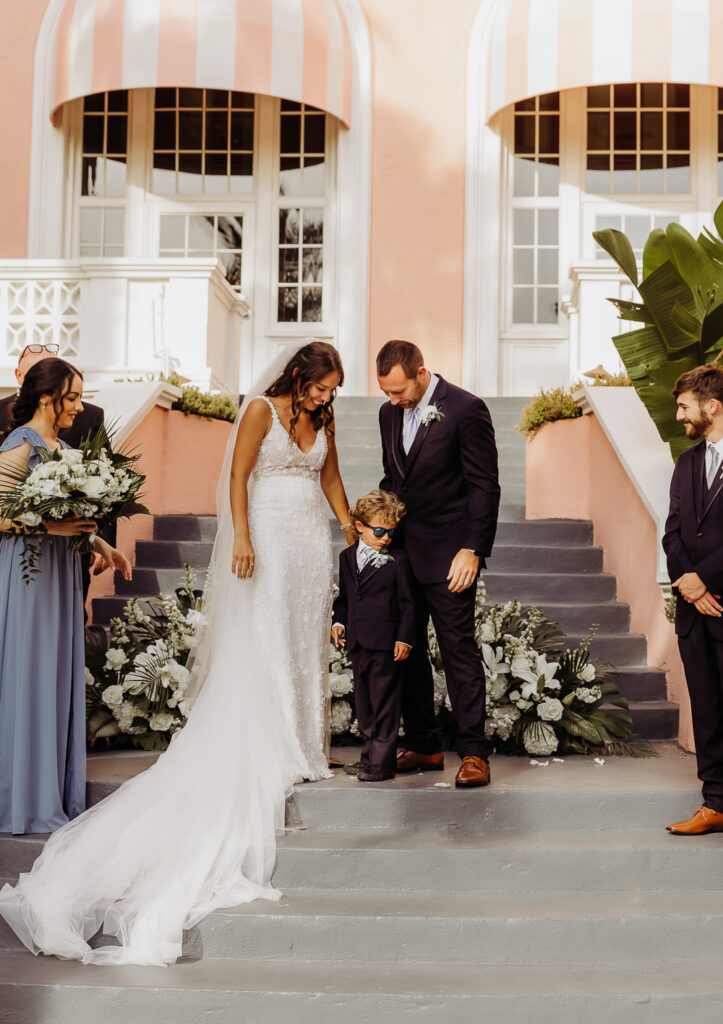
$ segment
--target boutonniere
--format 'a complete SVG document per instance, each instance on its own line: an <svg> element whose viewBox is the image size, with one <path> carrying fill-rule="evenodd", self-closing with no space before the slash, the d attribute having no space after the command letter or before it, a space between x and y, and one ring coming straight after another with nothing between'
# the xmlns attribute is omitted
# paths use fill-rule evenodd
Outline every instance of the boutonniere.
<svg viewBox="0 0 723 1024"><path fill-rule="evenodd" d="M420 421L422 425L427 426L432 422L439 421L444 418L444 414L433 403L420 408Z"/></svg>
<svg viewBox="0 0 723 1024"><path fill-rule="evenodd" d="M388 547L385 547L370 557L370 561L375 568L379 568L388 563L394 561L393 557L390 553Z"/></svg>

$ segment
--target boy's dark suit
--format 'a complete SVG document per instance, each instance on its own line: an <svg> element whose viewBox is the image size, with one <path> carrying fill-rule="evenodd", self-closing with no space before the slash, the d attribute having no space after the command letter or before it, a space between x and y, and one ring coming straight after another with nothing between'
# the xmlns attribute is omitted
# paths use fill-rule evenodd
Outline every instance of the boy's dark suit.
<svg viewBox="0 0 723 1024"><path fill-rule="evenodd" d="M412 582L407 559L403 551L395 551L391 559L377 568L370 560L360 574L357 567L358 542L340 554L339 594L334 604L332 623L344 626L346 643L353 665L357 718L360 731L365 741L360 760L366 763L394 768L396 761L396 745L401 709L400 663L394 663L394 645L400 641L411 647L414 642L416 621Z"/></svg>
<svg viewBox="0 0 723 1024"><path fill-rule="evenodd" d="M712 594L723 595L723 476L719 470L709 490L707 486L705 466L706 445L705 441L679 455L673 475L670 492L670 508L663 540L671 583L687 572L696 572ZM702 614L693 606L678 596L675 627L690 696L699 776L702 782L704 804L716 811L723 812L723 619Z"/></svg>
<svg viewBox="0 0 723 1024"><path fill-rule="evenodd" d="M414 649L404 666L403 709L406 747L420 754L434 754L441 749L439 731L435 720L433 675L427 656L427 622L431 613L438 638L456 724L458 754L487 758L492 748L484 733L486 715L484 670L474 634L475 585L459 593L449 592L447 576L454 557L463 547L476 552L482 568L494 542L500 496L497 453L492 422L484 401L440 378L430 400L444 417L421 426L407 455L402 445L403 409L388 402L381 405L380 416L384 474L380 487L397 495L407 505L402 534L416 584L417 603L420 611Z"/></svg>

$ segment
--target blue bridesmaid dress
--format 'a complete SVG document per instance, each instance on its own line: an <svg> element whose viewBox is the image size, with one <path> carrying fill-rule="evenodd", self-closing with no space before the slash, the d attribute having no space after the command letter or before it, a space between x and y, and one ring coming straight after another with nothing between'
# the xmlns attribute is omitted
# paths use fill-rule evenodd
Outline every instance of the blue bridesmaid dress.
<svg viewBox="0 0 723 1024"><path fill-rule="evenodd" d="M85 810L85 764L84 608L79 555L69 549L69 537L44 536L38 563L39 572L27 586L21 576L22 537L0 533L0 832L20 834L53 832ZM34 447L29 458L31 469L41 461L36 449L48 447L38 433L26 425L12 431L0 447L5 452L27 441Z"/></svg>

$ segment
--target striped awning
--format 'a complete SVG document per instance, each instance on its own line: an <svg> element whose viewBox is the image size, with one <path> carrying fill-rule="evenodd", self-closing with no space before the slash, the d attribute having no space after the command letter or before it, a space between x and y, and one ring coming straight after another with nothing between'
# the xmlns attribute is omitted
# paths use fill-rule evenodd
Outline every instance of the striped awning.
<svg viewBox="0 0 723 1024"><path fill-rule="evenodd" d="M313 105L328 112L348 126L350 102L350 47L346 24L336 0L65 0L58 27L55 101L53 117L64 102L93 93L122 89L175 86L224 89L264 94Z"/></svg>
<svg viewBox="0 0 723 1024"><path fill-rule="evenodd" d="M723 86L723 0L499 0L490 35L488 55L489 81L486 121L510 104L539 94L591 85L630 82L669 82Z"/></svg>

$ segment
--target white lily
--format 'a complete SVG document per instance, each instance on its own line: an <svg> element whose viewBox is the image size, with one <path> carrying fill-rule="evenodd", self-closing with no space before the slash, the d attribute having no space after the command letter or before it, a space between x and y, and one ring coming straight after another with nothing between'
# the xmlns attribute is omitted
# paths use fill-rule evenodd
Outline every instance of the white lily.
<svg viewBox="0 0 723 1024"><path fill-rule="evenodd" d="M498 676L510 673L510 666L505 663L504 649L501 647L493 648L490 644L482 643L482 656L487 679L491 682L495 680Z"/></svg>

